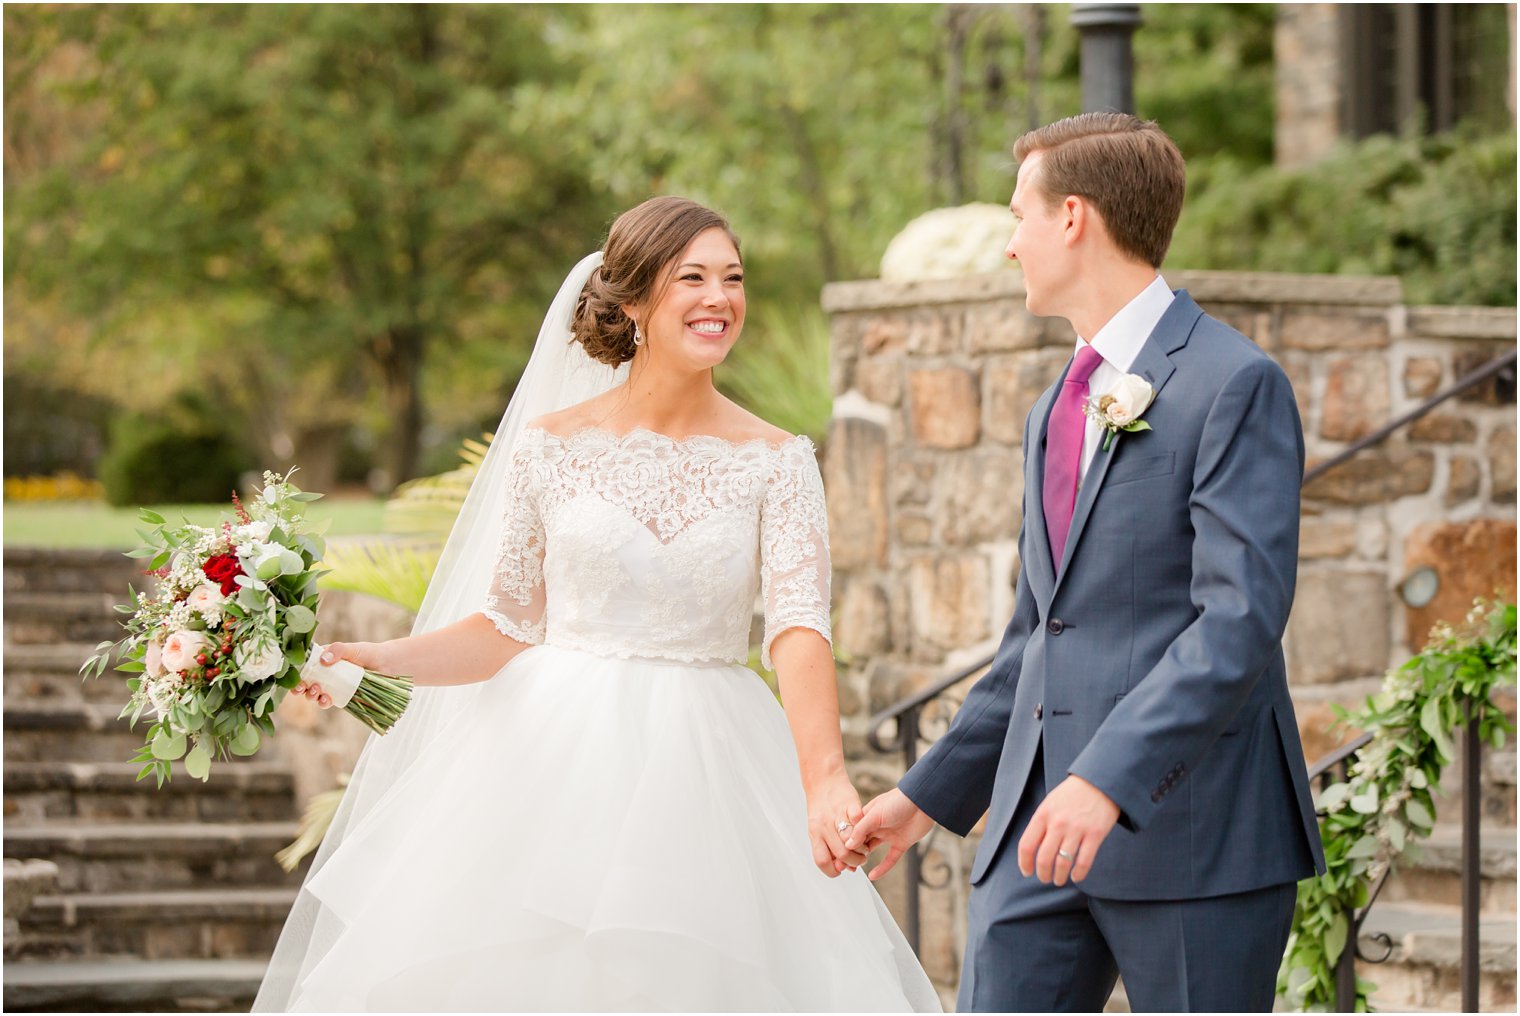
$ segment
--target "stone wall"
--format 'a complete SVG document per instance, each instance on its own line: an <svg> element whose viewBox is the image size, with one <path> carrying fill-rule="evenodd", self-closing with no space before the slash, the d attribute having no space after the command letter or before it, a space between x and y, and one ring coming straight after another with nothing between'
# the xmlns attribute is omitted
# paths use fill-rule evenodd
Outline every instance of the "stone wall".
<svg viewBox="0 0 1520 1016"><path fill-rule="evenodd" d="M825 458L835 576L836 641L841 658L841 698L852 770L863 792L874 793L896 782L900 760L872 752L864 741L870 715L955 669L991 654L1012 611L1022 490L1022 431L1026 413L1070 357L1075 337L1066 322L1028 315L1017 271L972 278L911 283L856 282L830 285L822 300L832 316L835 407ZM1299 589L1285 644L1307 753L1314 758L1332 746L1330 703L1353 703L1376 687L1382 673L1419 647L1436 617L1460 618L1475 594L1515 588L1516 420L1513 383L1487 383L1314 482L1304 493ZM1166 278L1271 353L1290 375L1298 395L1310 468L1516 344L1516 314L1508 309L1403 306L1398 279L1175 271ZM928 859L950 887L926 901L924 955L931 973L948 990L957 977L964 869L974 848L942 832ZM1395 589L1410 570L1423 563L1435 567L1442 581L1438 599L1421 612L1405 608ZM969 680L926 718L929 738L944 728ZM890 904L900 906L903 887L895 874L882 886Z"/></svg>
<svg viewBox="0 0 1520 1016"><path fill-rule="evenodd" d="M1343 93L1341 15L1334 3L1278 4L1274 29L1274 141L1276 165L1290 168L1311 163L1328 154L1342 134L1344 98Z"/></svg>

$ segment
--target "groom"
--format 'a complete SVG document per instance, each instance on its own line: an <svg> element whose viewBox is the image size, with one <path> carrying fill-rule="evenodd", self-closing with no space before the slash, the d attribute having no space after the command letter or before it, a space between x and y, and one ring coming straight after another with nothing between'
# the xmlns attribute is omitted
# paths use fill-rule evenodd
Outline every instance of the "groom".
<svg viewBox="0 0 1520 1016"><path fill-rule="evenodd" d="M950 730L891 791L872 801L850 839L851 848L889 846L876 880L937 822L963 836L987 813L984 835L971 871L969 931L958 1003L962 1011L1100 1011L1120 974L1136 1011L1269 1011L1295 902L1295 883L1324 865L1280 645L1294 593L1303 444L1294 395L1283 371L1244 336L1205 314L1185 291L1173 292L1157 274L1182 206L1186 171L1179 150L1156 125L1124 114L1088 113L1033 130L1017 141L1016 227L1006 253L1022 265L1030 313L1069 319L1080 340L1065 372L1034 406L1025 427L1025 490L1016 607L990 671L968 694Z"/></svg>

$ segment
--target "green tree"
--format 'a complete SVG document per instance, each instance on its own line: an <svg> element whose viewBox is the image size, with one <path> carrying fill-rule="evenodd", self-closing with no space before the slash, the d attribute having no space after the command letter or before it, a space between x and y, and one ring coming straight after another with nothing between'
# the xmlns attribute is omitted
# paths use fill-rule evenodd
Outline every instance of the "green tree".
<svg viewBox="0 0 1520 1016"><path fill-rule="evenodd" d="M493 376L502 377L531 341L543 301L608 213L558 139L513 123L520 92L572 73L548 40L578 33L579 10L549 7L189 5L6 9L6 109L63 111L80 134L66 143L25 144L29 127L47 139L36 118L7 126L6 284L8 293L90 319L95 354L151 378L162 392L196 387L242 416L264 455L276 461L322 456L357 418L381 423L392 479L415 475L423 414L420 382L437 350L476 340L495 347Z"/></svg>

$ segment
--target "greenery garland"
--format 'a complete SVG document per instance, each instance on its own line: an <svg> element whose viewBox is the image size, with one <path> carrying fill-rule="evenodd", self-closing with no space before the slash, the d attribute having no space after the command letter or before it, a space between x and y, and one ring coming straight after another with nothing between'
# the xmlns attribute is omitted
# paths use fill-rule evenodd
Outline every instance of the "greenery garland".
<svg viewBox="0 0 1520 1016"><path fill-rule="evenodd" d="M1294 921L1278 982L1278 992L1292 1009L1327 1012L1335 1006L1335 966L1345 948L1354 948L1347 912L1367 905L1371 886L1386 867L1397 861L1414 842L1429 835L1435 823L1433 796L1443 767L1456 757L1450 732L1464 724L1470 703L1483 741L1499 749L1514 728L1492 695L1497 688L1514 683L1516 671L1516 605L1479 600L1460 628L1438 624L1426 649L1386 677L1382 691L1353 713L1338 709L1342 723L1369 732L1373 738L1351 760L1348 781L1329 785L1316 799L1327 866L1326 874L1299 882ZM1355 1011L1366 1012L1373 984L1357 977Z"/></svg>

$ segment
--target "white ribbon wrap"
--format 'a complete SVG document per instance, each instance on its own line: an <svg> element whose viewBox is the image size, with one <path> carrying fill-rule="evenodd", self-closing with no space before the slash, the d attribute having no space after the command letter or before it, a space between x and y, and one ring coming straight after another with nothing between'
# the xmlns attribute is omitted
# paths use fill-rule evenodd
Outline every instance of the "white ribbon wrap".
<svg viewBox="0 0 1520 1016"><path fill-rule="evenodd" d="M321 657L326 648L313 644L310 656L301 671L302 681L319 684L324 692L329 695L335 708L344 708L350 702L365 674L365 670L352 662L340 659L329 665L322 664Z"/></svg>

